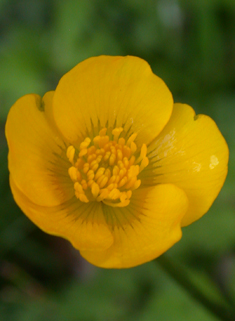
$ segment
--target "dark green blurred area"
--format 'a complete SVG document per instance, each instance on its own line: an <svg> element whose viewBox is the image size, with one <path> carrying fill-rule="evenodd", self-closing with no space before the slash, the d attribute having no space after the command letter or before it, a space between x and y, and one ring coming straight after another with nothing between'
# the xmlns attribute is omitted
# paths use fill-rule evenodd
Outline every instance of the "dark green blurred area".
<svg viewBox="0 0 235 321"><path fill-rule="evenodd" d="M212 321L217 319L191 298L180 288L153 262L128 270L103 270L92 266L83 260L76 251L64 240L44 234L24 216L13 201L8 185L7 148L4 136L4 126L7 114L12 104L23 95L30 93L42 94L55 88L61 76L85 58L101 54L118 55L137 55L148 61L154 72L166 82L176 101L187 103L199 113L207 114L215 120L227 141L230 149L229 175L222 191L207 215L193 225L183 229L183 238L167 254L191 269L197 281L205 291L212 291L211 295L216 295L216 290L211 290L212 283L235 303L235 217L234 212L235 136L235 0L229 0L148 0L96 1L16 0L0 0L0 192L0 320L27 321L111 321L194 320Z"/></svg>

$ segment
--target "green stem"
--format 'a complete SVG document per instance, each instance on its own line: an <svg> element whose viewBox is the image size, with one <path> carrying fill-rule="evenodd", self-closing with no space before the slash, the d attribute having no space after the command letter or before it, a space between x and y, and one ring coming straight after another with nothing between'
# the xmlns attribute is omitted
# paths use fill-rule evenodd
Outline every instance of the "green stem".
<svg viewBox="0 0 235 321"><path fill-rule="evenodd" d="M192 279L188 271L180 266L177 265L164 255L162 255L154 261L161 266L163 270L169 274L175 281L189 293L191 297L192 297L199 302L219 319L225 321L235 321L235 312L231 310L227 306L220 304L222 303L215 302L206 294L202 291Z"/></svg>

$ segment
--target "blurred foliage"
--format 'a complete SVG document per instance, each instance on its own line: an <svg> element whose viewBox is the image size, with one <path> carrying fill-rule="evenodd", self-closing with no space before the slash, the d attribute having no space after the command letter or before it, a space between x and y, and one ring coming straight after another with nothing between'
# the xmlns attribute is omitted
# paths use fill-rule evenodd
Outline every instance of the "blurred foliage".
<svg viewBox="0 0 235 321"><path fill-rule="evenodd" d="M155 73L164 79L172 92L175 99L192 105L198 113L208 114L216 121L227 141L230 148L229 176L221 193L207 215L197 222L183 230L183 239L167 253L193 270L201 283L206 287L212 282L231 300L235 301L235 257L234 210L235 144L234 136L235 102L235 2L231 0L123 0L117 1L93 0L0 0L0 199L0 319L18 321L44 320L55 321L111 321L120 320L151 321L157 319L163 321L200 320L209 321L217 320L165 275L153 262L128 270L104 270L93 267L83 260L75 250L64 240L44 234L24 216L13 201L8 185L7 150L4 134L4 123L10 107L23 94L36 93L41 95L55 88L61 76L78 63L88 57L102 54L117 55L137 55L148 61Z"/></svg>

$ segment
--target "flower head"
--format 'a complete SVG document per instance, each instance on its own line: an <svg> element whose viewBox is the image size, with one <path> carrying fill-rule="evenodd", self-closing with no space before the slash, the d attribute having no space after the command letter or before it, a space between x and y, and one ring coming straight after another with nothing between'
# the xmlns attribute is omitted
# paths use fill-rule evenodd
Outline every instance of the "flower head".
<svg viewBox="0 0 235 321"><path fill-rule="evenodd" d="M9 113L6 126L6 132L9 148L9 160L10 182L14 198L25 214L44 231L68 239L88 261L100 267L115 268L131 267L151 260L162 254L181 238L181 227L190 224L206 213L222 187L227 173L228 149L225 141L212 119L204 115L195 116L193 109L187 105L173 103L172 95L163 81L152 72L148 64L141 58L100 56L83 61L62 77L55 91L47 92L43 98L33 94L22 97L14 104Z"/></svg>

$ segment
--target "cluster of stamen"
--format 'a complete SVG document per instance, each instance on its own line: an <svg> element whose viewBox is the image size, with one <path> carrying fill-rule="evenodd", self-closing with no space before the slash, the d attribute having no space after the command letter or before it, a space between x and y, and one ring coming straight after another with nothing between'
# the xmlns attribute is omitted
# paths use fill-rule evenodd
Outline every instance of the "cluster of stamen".
<svg viewBox="0 0 235 321"><path fill-rule="evenodd" d="M139 187L141 182L137 177L140 172L148 165L149 161L147 157L147 146L143 144L139 153L137 154L137 147L134 141L137 135L136 133L132 134L127 141L122 137L119 137L124 128L116 128L112 130L112 134L106 135L108 129L104 128L99 131L99 135L94 137L92 141L88 136L81 144L78 151L72 145L67 148L67 156L69 161L72 165L67 172L74 184L75 196L82 202L87 203L94 200L101 202L114 207L123 207L128 205L133 191ZM113 140L109 140L112 135Z"/></svg>

